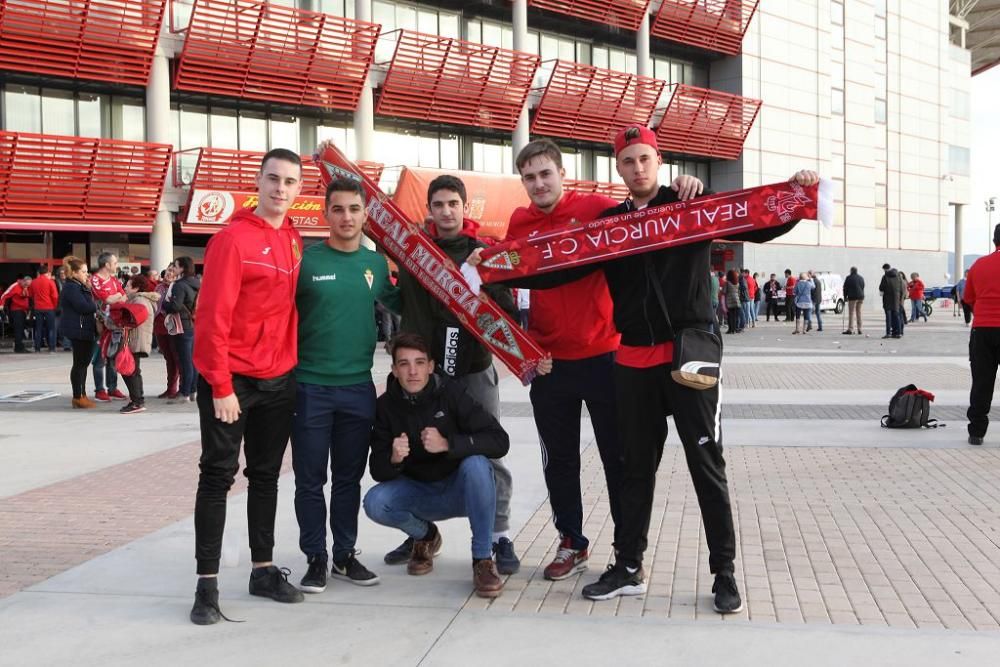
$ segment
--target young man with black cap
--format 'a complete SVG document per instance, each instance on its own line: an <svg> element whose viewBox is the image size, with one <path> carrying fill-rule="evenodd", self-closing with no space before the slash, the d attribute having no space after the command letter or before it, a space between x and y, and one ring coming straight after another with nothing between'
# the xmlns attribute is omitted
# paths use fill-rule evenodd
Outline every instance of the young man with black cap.
<svg viewBox="0 0 1000 667"><path fill-rule="evenodd" d="M1000 357L1000 225L996 225L993 240L995 247L994 252L977 260L967 272L963 302L973 309L973 326L971 330L969 346L972 383L970 394L970 406L968 410L968 443L974 445L981 445L987 430Z"/></svg>
<svg viewBox="0 0 1000 667"><path fill-rule="evenodd" d="M622 336L613 367L619 434L624 450L624 477L621 492L621 522L616 535L616 561L596 582L582 588L585 598L604 601L621 595L638 595L647 592L642 566L654 496L655 478L667 434L666 415L673 415L700 505L710 554L709 567L715 577L715 611L732 614L743 607L734 576L735 537L722 449L720 386L698 391L676 383L670 374L675 336L686 327L709 331L714 318L706 273L710 263L711 241L705 241L632 256L535 278L541 283L573 279L602 268L614 307L614 324ZM623 129L614 140L617 168L632 197L616 207L603 212L600 218L682 200L673 188L658 184L658 169L662 161L653 131L636 126ZM780 228L762 230L729 237L733 240L763 242L787 232L794 224ZM814 172L800 171L793 178L802 185L811 185L819 179Z"/></svg>

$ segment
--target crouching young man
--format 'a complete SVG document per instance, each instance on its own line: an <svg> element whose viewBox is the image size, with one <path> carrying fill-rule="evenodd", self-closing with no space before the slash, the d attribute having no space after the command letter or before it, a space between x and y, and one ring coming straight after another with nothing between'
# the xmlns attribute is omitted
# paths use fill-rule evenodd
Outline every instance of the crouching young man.
<svg viewBox="0 0 1000 667"><path fill-rule="evenodd" d="M415 540L407 568L410 575L423 575L433 570L433 559L439 552L443 541L434 521L468 516L472 531L473 582L476 594L482 597L497 597L504 587L492 558L492 534L496 505L495 484L490 460L504 456L509 448L509 437L497 420L458 386L433 374L434 365L427 343L417 335L403 333L392 340L392 371L385 393L378 399L369 460L371 476L378 484L367 493L363 503L366 515L378 524L398 528Z"/></svg>

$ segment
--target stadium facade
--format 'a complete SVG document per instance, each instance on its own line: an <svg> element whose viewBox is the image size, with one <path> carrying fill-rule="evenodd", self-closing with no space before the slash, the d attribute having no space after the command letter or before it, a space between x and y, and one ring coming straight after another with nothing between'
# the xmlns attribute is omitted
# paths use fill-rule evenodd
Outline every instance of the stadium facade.
<svg viewBox="0 0 1000 667"><path fill-rule="evenodd" d="M973 56L966 44L970 24L939 0L537 0L407 2L369 0L2 0L0 24L0 283L35 263L114 250L123 261L161 268L176 254L202 256L205 243L235 206L246 205L260 152L282 146L308 154L319 139L333 139L393 192L403 167L512 174L512 153L530 138L548 135L562 147L568 177L578 189L623 194L611 153L610 138L625 123L640 122L655 127L664 158L663 177L693 173L717 191L782 180L799 168L815 168L836 182L837 216L832 230L806 222L778 242L756 247L720 242L712 256L716 268L746 267L763 272L812 269L844 272L853 263L875 278L883 261L922 274L929 285L945 282L950 251L961 257L961 221L969 202L970 82ZM487 209L503 190L486 185L477 195ZM306 194L319 195L318 174L307 171Z"/></svg>

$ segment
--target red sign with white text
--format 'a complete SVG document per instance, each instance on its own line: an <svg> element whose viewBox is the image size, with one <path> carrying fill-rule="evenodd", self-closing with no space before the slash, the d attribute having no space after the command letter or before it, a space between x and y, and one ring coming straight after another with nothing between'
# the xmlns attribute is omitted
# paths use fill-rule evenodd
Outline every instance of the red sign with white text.
<svg viewBox="0 0 1000 667"><path fill-rule="evenodd" d="M258 193L195 189L192 193L186 217L182 223L183 232L213 233L221 226L227 224L238 209L255 209L258 204ZM302 235L313 237L326 237L329 233L329 229L323 217L323 197L299 196L291 207L288 212L295 226Z"/></svg>

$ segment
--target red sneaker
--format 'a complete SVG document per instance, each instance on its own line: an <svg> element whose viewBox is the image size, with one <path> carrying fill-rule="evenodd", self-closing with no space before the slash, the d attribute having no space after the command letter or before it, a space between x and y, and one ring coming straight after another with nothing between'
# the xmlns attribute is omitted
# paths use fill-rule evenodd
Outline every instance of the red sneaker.
<svg viewBox="0 0 1000 667"><path fill-rule="evenodd" d="M588 567L587 563L589 558L587 549L572 549L570 538L564 537L561 542L555 558L545 569L543 575L545 579L555 581L566 579L574 574L585 571Z"/></svg>
<svg viewBox="0 0 1000 667"><path fill-rule="evenodd" d="M121 400L128 400L128 397L117 388L108 394L112 399Z"/></svg>
<svg viewBox="0 0 1000 667"><path fill-rule="evenodd" d="M108 402L111 400L107 391L105 390L95 391L94 400L100 402Z"/></svg>

